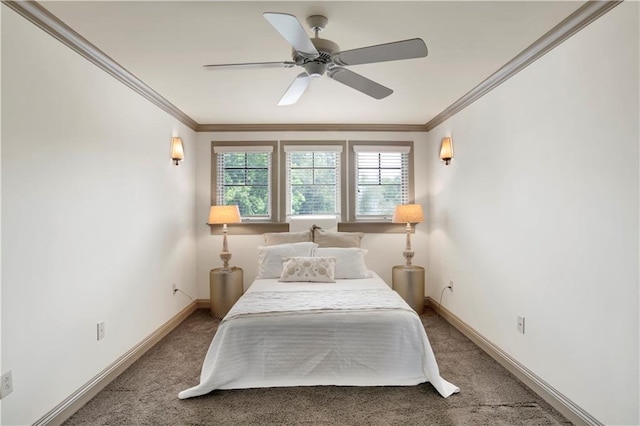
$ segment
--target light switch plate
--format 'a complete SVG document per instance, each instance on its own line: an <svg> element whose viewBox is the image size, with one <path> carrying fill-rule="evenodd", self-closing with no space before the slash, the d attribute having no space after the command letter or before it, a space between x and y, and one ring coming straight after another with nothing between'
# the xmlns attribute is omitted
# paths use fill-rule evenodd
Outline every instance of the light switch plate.
<svg viewBox="0 0 640 426"><path fill-rule="evenodd" d="M8 395L13 392L13 391L12 373L10 369L9 371L1 376L0 381L0 399L4 398Z"/></svg>
<svg viewBox="0 0 640 426"><path fill-rule="evenodd" d="M103 322L99 322L101 323L97 323L97 340L101 340L102 339L105 337L105 323Z"/></svg>

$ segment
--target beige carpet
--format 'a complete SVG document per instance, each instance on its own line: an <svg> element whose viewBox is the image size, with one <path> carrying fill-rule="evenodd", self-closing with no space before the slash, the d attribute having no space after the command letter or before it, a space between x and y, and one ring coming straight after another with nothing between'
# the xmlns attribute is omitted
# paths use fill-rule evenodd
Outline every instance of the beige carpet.
<svg viewBox="0 0 640 426"><path fill-rule="evenodd" d="M421 316L437 359L442 377L461 387L461 392L444 399L428 384L411 387L302 387L216 391L201 397L184 400L177 399L178 392L197 384L202 361L219 323L203 309L191 316L69 419L64 425L409 425L547 425L570 424L567 420L450 325L430 311Z"/></svg>

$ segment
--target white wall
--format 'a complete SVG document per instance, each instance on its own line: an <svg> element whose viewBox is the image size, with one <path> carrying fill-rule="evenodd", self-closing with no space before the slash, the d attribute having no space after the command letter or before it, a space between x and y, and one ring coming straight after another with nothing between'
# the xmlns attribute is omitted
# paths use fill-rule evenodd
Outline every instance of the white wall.
<svg viewBox="0 0 640 426"><path fill-rule="evenodd" d="M426 133L358 132L233 132L221 133L198 133L197 154L197 266L198 298L209 299L209 270L223 266L219 256L222 245L222 237L218 235L211 235L207 224L209 208L211 204L211 151L212 141L247 141L264 140L269 141L282 140L355 140L414 141L415 183L415 201L424 205L427 196L426 169L417 166L426 163ZM404 264L405 260L402 254L405 244L405 234L376 234L366 234L362 242L362 248L369 250L366 259L367 265L384 279L387 283L391 285L391 270L394 265ZM229 239L229 248L233 256L230 264L243 268L245 289L251 284L257 274L257 247L265 243L261 235L233 235L230 229ZM417 265L426 265L427 257L427 226L423 223L416 226L412 239L412 247L416 254L413 263Z"/></svg>
<svg viewBox="0 0 640 426"><path fill-rule="evenodd" d="M220 266L221 236L212 236L206 223L210 197L211 140L415 140L416 201L426 206L428 224L419 225L413 239L416 264L427 266L427 293L436 299L450 278L455 281L455 293L445 293L444 304L461 318L605 424L638 424L638 219L639 215L638 84L638 4L626 2L429 134L304 132L246 133L194 133L2 5L2 343L2 372L13 370L15 392L0 402L2 424L31 424L189 303L170 291L172 281L194 297L208 299L208 270ZM403 234L368 234L363 242L369 266L390 283L391 266L402 263ZM231 263L245 269L245 288L255 279L258 236L230 235ZM453 135L456 158L448 168L437 161L437 145L442 135ZM168 159L170 136L179 134L186 143L186 160L177 168ZM95 323L106 321L108 337L96 343ZM527 335L516 334L515 316L527 317Z"/></svg>
<svg viewBox="0 0 640 426"><path fill-rule="evenodd" d="M429 260L428 265L429 295L437 300L443 287L453 278L455 291L445 293L444 306L604 424L639 424L639 312L639 68L638 3L626 1L487 95L429 133ZM436 159L440 139L448 134L453 137L455 158L447 168ZM517 334L516 320L518 315L526 317L526 335Z"/></svg>
<svg viewBox="0 0 640 426"><path fill-rule="evenodd" d="M14 392L2 400L2 425L31 424L188 305L190 301L181 294L173 295L170 287L174 281L187 292L195 293L195 133L3 5L2 15L2 369L13 371ZM181 136L186 145L186 159L176 168L169 158L171 136ZM106 321L106 339L96 341L96 322Z"/></svg>

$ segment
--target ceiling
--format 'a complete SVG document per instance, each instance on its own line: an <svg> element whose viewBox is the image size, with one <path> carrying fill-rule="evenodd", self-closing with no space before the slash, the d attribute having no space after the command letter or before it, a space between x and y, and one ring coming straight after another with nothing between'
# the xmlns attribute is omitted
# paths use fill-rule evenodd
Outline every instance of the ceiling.
<svg viewBox="0 0 640 426"><path fill-rule="evenodd" d="M39 3L194 120L200 124L297 124L301 123L424 124L481 82L582 5L583 1L496 1L410 1L350 1L223 2L217 1L53 1ZM344 50L419 37L425 41L430 53L426 58L352 66L348 68L394 90L393 94L383 100L376 100L324 76L314 81L296 105L277 106L278 101L301 68L204 70L201 65L221 63L291 61L291 47L261 14L268 11L296 15L306 29L305 17L316 14L326 15L330 22L320 36L335 42Z"/></svg>

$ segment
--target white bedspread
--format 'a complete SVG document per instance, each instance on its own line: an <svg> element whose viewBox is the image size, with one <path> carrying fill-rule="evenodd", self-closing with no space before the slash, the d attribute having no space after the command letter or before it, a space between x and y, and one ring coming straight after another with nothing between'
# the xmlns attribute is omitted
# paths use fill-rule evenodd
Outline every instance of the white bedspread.
<svg viewBox="0 0 640 426"><path fill-rule="evenodd" d="M333 311L392 310L412 310L396 292L378 288L374 289L318 291L303 290L299 291L256 291L246 294L241 303L235 304L225 317L223 321L250 315L277 315L298 314L302 312L311 313L325 313Z"/></svg>
<svg viewBox="0 0 640 426"><path fill-rule="evenodd" d="M182 399L206 394L215 389L232 389L291 386L338 385L362 386L413 385L429 381L444 398L460 389L440 377L436 360L419 317L406 303L376 275L371 279L340 280L336 283L281 283L274 279L256 280L224 318L214 337L203 364L199 385L179 393Z"/></svg>

